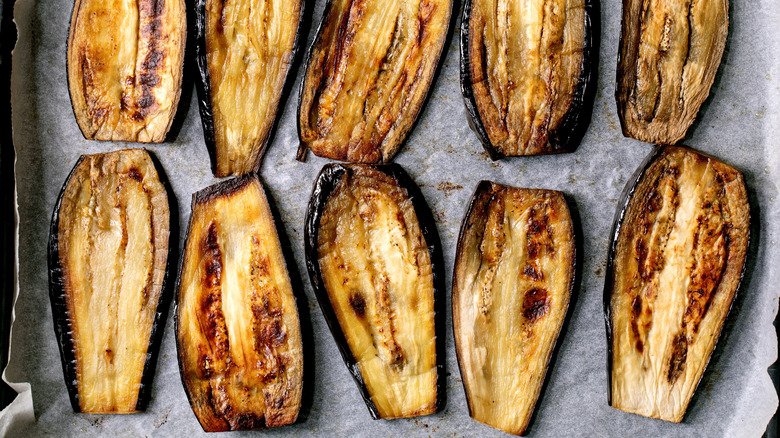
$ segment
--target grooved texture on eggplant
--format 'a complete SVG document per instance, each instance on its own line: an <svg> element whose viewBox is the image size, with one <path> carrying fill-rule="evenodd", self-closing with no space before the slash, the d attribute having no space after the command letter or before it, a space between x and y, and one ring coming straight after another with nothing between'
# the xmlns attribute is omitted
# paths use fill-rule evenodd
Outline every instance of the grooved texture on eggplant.
<svg viewBox="0 0 780 438"><path fill-rule="evenodd" d="M178 103L181 91L186 30L185 6L183 0L140 0L133 2L118 0L76 0L71 21L67 52L68 81L72 106L79 126L85 138L99 140L149 142L162 142L170 128Z"/></svg>
<svg viewBox="0 0 780 438"><path fill-rule="evenodd" d="M193 195L192 212L179 281L176 329L179 361L182 380L193 410L205 431L248 430L292 424L298 417L302 392L303 358L299 317L290 279L272 215L261 183L253 173L211 186Z"/></svg>
<svg viewBox="0 0 780 438"><path fill-rule="evenodd" d="M410 131L422 108L436 70L447 34L452 8L452 0L329 0L318 34L309 52L304 79L301 86L299 108L299 133L302 144L318 156L359 163L382 163L391 160Z"/></svg>
<svg viewBox="0 0 780 438"><path fill-rule="evenodd" d="M461 84L471 126L492 158L569 152L576 148L587 126L593 102L593 93L589 91L594 77L592 29L593 0L466 0L461 26Z"/></svg>
<svg viewBox="0 0 780 438"><path fill-rule="evenodd" d="M298 44L299 25L304 5L302 0L204 0L199 3L197 12L198 30L204 34L198 36L198 64L201 71L200 79L209 83L199 86L201 106L207 106L201 113L207 140L215 158L214 169L216 176L241 175L257 170L277 115L277 111L285 84Z"/></svg>
<svg viewBox="0 0 780 438"><path fill-rule="evenodd" d="M624 0L620 44L618 56L616 97L620 122L625 136L652 143L674 144L684 138L712 86L725 46L728 30L728 0L701 1L685 0Z"/></svg>
<svg viewBox="0 0 780 438"><path fill-rule="evenodd" d="M740 171L715 159L685 148L667 147L658 149L627 190L624 207L618 214L605 284L611 405L624 411L675 422L680 422L712 353L742 276L748 245L750 216L745 185Z"/></svg>
<svg viewBox="0 0 780 438"><path fill-rule="evenodd" d="M399 166L327 165L317 180L307 216L306 241L307 265L318 300L347 365L356 381L373 417L389 419L431 414L437 411L441 395L439 370L443 359L437 345L437 319L436 302L443 278L441 271L439 242L431 216L418 190Z"/></svg>
<svg viewBox="0 0 780 438"><path fill-rule="evenodd" d="M539 396L556 342L568 309L575 273L575 243L572 219L564 197L559 191L515 188L483 180L477 187L462 225L457 249L452 291L454 332L458 359L471 415L475 420L512 434L521 435L527 427Z"/></svg>
<svg viewBox="0 0 780 438"><path fill-rule="evenodd" d="M145 410L148 393L143 386L151 384L151 371L158 351L151 350L155 328L161 324L159 304L163 299L169 249L170 215L167 193L147 151L135 149L81 157L65 183L53 216L49 248L50 296L65 378L74 411L89 413L130 413Z"/></svg>

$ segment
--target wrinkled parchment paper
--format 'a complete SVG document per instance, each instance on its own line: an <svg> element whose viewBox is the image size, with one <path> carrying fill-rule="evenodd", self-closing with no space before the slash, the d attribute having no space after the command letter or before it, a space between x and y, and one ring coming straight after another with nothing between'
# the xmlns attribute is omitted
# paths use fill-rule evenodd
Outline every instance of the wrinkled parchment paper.
<svg viewBox="0 0 780 438"><path fill-rule="evenodd" d="M575 154L490 161L467 124L458 81L458 33L453 35L431 98L406 146L395 158L417 182L437 218L447 270L447 309L457 230L476 182L487 178L504 184L562 190L573 198L584 233L582 283L570 307L571 319L530 432L531 436L760 436L776 408L777 396L765 369L777 358L777 342L772 323L778 307L780 276L780 203L777 198L780 167L780 6L776 0L732 0L730 33L723 62L709 98L684 143L714 155L745 171L755 225L745 284L734 304L719 343L682 425L627 414L606 405L606 343L602 307L602 291L610 227L620 193L633 172L652 147L621 136L613 96L621 1L603 1L598 95L590 128ZM151 401L147 413L125 416L72 414L64 382L53 329L47 287L46 244L53 205L65 178L80 155L137 146L133 144L84 141L71 109L66 83L65 52L72 2L49 0L17 0L15 16L20 38L13 57L13 114L19 218L18 287L10 362L4 376L9 382L22 382L18 401L0 414L0 427L11 427L11 435L148 436L195 436L203 433L187 402L177 367L172 315L167 319ZM339 355L314 298L305 270L302 238L305 209L316 174L327 161L310 155L306 164L294 161L297 144L295 116L301 69L297 69L295 89L281 111L279 128L262 165L262 177L279 210L297 262L289 271L303 280L306 299L298 302L302 318L311 321L313 336L314 379L311 404L297 425L263 433L270 435L401 436L500 436L504 435L469 418L455 357L450 314L444 335L447 347L447 406L440 414L406 420L372 421ZM184 89L185 122L175 142L147 147L160 159L178 200L180 229L187 229L191 193L217 181L211 174L192 88ZM306 25L309 47L324 7L324 0L314 1L313 22ZM30 422L31 399L36 421Z"/></svg>

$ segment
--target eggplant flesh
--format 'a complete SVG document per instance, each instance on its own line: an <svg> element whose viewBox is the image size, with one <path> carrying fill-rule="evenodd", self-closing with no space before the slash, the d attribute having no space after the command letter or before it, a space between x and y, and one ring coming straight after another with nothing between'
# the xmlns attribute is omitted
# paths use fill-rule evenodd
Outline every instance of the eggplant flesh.
<svg viewBox="0 0 780 438"><path fill-rule="evenodd" d="M329 193L320 193L323 202L313 207L320 210L313 216L311 205L307 226L307 257L315 290L332 331L374 417L388 419L427 415L438 411L439 383L436 336L435 293L437 283L432 254L426 239L426 230L410 192L394 173L402 172L399 167L382 166L391 170L359 165L331 166L324 168L318 183L331 177Z"/></svg>
<svg viewBox="0 0 780 438"><path fill-rule="evenodd" d="M609 262L605 293L609 358L610 395L611 405L621 410L668 421L680 422L712 353L741 280L748 246L750 214L745 185L741 173L729 165L685 148L667 147L658 150L628 190L625 205L619 215Z"/></svg>
<svg viewBox="0 0 780 438"><path fill-rule="evenodd" d="M272 214L261 183L253 173L211 186L193 195L192 212L180 275L176 325L178 354L182 380L193 410L205 431L249 430L287 425L296 421L301 404L303 359L299 317L290 279Z"/></svg>
<svg viewBox="0 0 780 438"><path fill-rule="evenodd" d="M452 0L401 0L379 1L330 0L317 37L308 56L307 68L301 88L299 107L299 130L302 152L308 147L318 156L345 161L370 164L387 162L394 156L411 129L421 110L435 74L447 35L452 6Z"/></svg>
<svg viewBox="0 0 780 438"><path fill-rule="evenodd" d="M162 142L169 130L176 111L181 91L186 30L185 4L183 0L141 0L134 2L115 0L76 0L71 21L67 52L68 81L72 105L79 126L85 138L95 140L128 141L150 143Z"/></svg>
<svg viewBox="0 0 780 438"><path fill-rule="evenodd" d="M201 21L198 27L206 32L199 40L200 47L198 61L202 79L209 84L201 84L201 105L206 105L202 117L208 145L214 152L216 176L242 175L257 170L276 118L287 75L294 58L303 6L302 0L201 0L196 18Z"/></svg>
<svg viewBox="0 0 780 438"><path fill-rule="evenodd" d="M475 420L511 434L520 435L526 430L540 393L555 345L566 315L571 295L575 271L575 241L571 216L564 197L559 191L515 188L483 180L477 187L462 225L458 244L452 291L454 332L458 359L471 415Z"/></svg>
<svg viewBox="0 0 780 438"><path fill-rule="evenodd" d="M160 320L169 250L170 214L167 192L147 151L134 149L81 157L63 187L53 218L49 250L50 296L65 378L74 411L94 414L131 413L145 410L157 352L153 347L155 331L165 322Z"/></svg>
<svg viewBox="0 0 780 438"><path fill-rule="evenodd" d="M471 123L492 158L570 152L576 147L587 123L593 99L585 99L592 76L591 58L592 36L591 21L592 7L591 0L534 0L525 2L508 0L470 0L465 5L461 33L461 81Z"/></svg>
<svg viewBox="0 0 780 438"><path fill-rule="evenodd" d="M624 0L617 73L616 97L619 117L624 135L641 141L672 145L683 139L708 95L721 61L728 33L728 0L698 1Z"/></svg>

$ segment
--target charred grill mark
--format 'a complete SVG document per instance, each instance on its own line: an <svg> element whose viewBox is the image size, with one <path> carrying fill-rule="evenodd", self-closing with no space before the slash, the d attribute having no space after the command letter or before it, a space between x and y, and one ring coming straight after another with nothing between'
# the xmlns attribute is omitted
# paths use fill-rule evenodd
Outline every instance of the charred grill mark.
<svg viewBox="0 0 780 438"><path fill-rule="evenodd" d="M550 301L548 298L548 293L544 288L535 287L525 291L523 302L523 315L526 320L533 323L537 321L546 315L550 308Z"/></svg>
<svg viewBox="0 0 780 438"><path fill-rule="evenodd" d="M642 298L638 295L633 298L631 306L632 316L630 324L632 333L636 339L635 345L636 351L642 354L644 350L644 343L641 335L639 329L639 320L642 314Z"/></svg>

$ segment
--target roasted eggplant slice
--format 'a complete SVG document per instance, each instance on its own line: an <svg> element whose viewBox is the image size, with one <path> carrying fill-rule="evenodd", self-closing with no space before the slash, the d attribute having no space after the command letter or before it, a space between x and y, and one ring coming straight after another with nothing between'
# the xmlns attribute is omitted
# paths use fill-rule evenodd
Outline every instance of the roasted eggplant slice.
<svg viewBox="0 0 780 438"><path fill-rule="evenodd" d="M276 227L261 183L253 173L205 188L193 196L191 217L180 274L176 324L178 355L182 380L193 410L205 431L249 430L291 424L296 420L301 403L303 362L300 326L296 303Z"/></svg>
<svg viewBox="0 0 780 438"><path fill-rule="evenodd" d="M728 33L728 0L697 1L685 0L624 0L620 44L618 56L616 97L619 117L624 135L645 142L673 145L684 138L709 92L720 64Z"/></svg>
<svg viewBox="0 0 780 438"><path fill-rule="evenodd" d="M148 153L140 148L102 154L82 156L67 179L54 211L49 239L49 284L54 326L59 345L66 385L74 411L94 414L131 413L146 410L168 301L165 287L169 254L170 212L167 192Z"/></svg>
<svg viewBox="0 0 780 438"><path fill-rule="evenodd" d="M305 234L307 267L318 301L347 366L357 384L373 418L399 418L431 414L438 410L442 394L441 377L444 355L436 335L443 321L438 297L443 285L440 243L432 216L418 188L398 165L373 166L329 164L325 166L316 181L307 216Z"/></svg>
<svg viewBox="0 0 780 438"><path fill-rule="evenodd" d="M95 140L148 142L158 143L164 140L173 120L181 92L186 29L185 5L183 0L140 0L133 2L114 0L76 0L71 21L67 52L68 81L72 105L79 126L85 138Z"/></svg>
<svg viewBox="0 0 780 438"><path fill-rule="evenodd" d="M579 143L589 123L594 98L597 49L593 47L593 26L594 0L540 0L522 1L466 0L461 25L461 87L471 126L492 158L572 152Z"/></svg>
<svg viewBox="0 0 780 438"><path fill-rule="evenodd" d="M200 111L206 142L214 160L213 169L216 176L242 175L257 170L275 122L285 83L299 43L299 26L305 5L303 0L198 0L196 7L197 56L200 83L198 87Z"/></svg>
<svg viewBox="0 0 780 438"><path fill-rule="evenodd" d="M625 191L622 205L616 216L612 246L608 261L604 300L608 342L608 368L610 405L621 410L668 421L680 422L709 360L742 277L748 245L750 216L745 185L740 171L715 159L682 147L659 147L639 170Z"/></svg>
<svg viewBox="0 0 780 438"><path fill-rule="evenodd" d="M299 112L300 160L308 147L318 156L359 163L383 163L392 159L411 129L423 106L438 65L446 38L452 9L452 0L329 0L316 38L308 54L306 71L300 92Z"/></svg>
<svg viewBox="0 0 780 438"><path fill-rule="evenodd" d="M556 341L566 316L574 282L575 266L575 243L572 219L564 197L559 191L514 188L482 180L477 187L460 231L452 288L454 334L461 373L472 419L512 434L521 435L528 425L543 384Z"/></svg>

